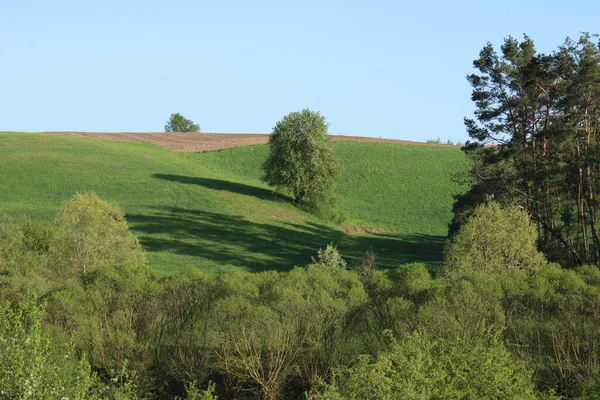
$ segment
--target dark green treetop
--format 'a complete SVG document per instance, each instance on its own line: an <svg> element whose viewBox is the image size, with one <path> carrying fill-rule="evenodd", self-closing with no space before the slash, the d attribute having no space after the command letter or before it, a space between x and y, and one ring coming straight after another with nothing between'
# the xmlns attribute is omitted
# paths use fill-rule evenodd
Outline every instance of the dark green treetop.
<svg viewBox="0 0 600 400"><path fill-rule="evenodd" d="M171 115L165 126L165 132L200 132L200 126L197 124L178 113L171 114Z"/></svg>

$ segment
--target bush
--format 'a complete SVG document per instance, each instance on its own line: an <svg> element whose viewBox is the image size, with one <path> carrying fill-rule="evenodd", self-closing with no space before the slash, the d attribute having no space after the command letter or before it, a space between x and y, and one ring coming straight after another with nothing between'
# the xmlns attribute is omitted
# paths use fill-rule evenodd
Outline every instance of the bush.
<svg viewBox="0 0 600 400"><path fill-rule="evenodd" d="M102 266L118 264L141 265L146 263L145 255L140 244L135 236L130 233L122 211L117 207L102 200L93 192L78 194L64 204L58 213L54 221L54 235L51 246L51 251L55 265L61 272L67 272L73 277L79 278L88 273Z"/></svg>
<svg viewBox="0 0 600 400"><path fill-rule="evenodd" d="M500 341L494 337L481 337L476 344L463 345L460 340L454 341L435 340L424 334L414 333L399 343L392 339L391 350L380 353L374 361L363 355L354 366L342 371L332 385L326 385L322 399L371 399L375 400L388 399L536 399L530 374L524 365L513 358Z"/></svg>
<svg viewBox="0 0 600 400"><path fill-rule="evenodd" d="M546 263L544 255L537 250L537 231L525 212L515 207L502 208L497 202L490 202L476 208L473 214L452 240L446 252L446 272L452 274L474 271L497 274L514 269L521 269L527 272L532 273L542 268Z"/></svg>
<svg viewBox="0 0 600 400"><path fill-rule="evenodd" d="M51 230L46 223L25 217L15 218L8 216L0 216L0 301L5 300L17 301L23 299L26 294L34 292L42 294L49 290L51 286L45 278L48 274L47 267L47 254L51 236Z"/></svg>
<svg viewBox="0 0 600 400"><path fill-rule="evenodd" d="M44 308L36 303L35 298L31 296L26 301L16 304L7 303L0 306L0 398L5 399L56 399L60 398L87 399L97 399L96 393L101 388L95 375L91 372L89 364L83 360L79 362L72 360L73 356L68 350L61 353L65 346L55 342L41 329L41 324Z"/></svg>

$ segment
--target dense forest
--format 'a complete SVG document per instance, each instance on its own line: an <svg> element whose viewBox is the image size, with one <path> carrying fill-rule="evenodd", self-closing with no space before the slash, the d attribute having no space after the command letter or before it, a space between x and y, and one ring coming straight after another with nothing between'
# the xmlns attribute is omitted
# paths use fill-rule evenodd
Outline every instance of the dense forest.
<svg viewBox="0 0 600 400"><path fill-rule="evenodd" d="M472 161L472 169L461 178L473 184L470 191L458 198L443 267L409 264L386 269L377 268L377 255L370 252L350 264L332 243L315 252L312 263L284 272L249 273L233 267L206 274L195 270L166 274L149 264L141 244L129 230L122 210L91 192L77 195L62 205L51 223L26 217L0 216L0 398L13 399L301 399L597 399L600 388L600 243L597 227L597 198L600 187L600 49L589 34L575 42L568 40L551 55L537 54L532 39L506 39L500 55L488 44L474 64L480 73L469 76L477 109L475 119L465 119L472 140L464 148Z"/></svg>

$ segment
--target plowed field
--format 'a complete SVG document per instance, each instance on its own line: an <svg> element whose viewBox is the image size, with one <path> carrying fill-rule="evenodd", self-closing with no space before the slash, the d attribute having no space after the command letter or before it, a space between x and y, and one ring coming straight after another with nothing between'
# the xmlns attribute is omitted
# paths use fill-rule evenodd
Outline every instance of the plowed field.
<svg viewBox="0 0 600 400"><path fill-rule="evenodd" d="M116 133L72 132L40 132L43 134L49 134L129 142L148 142L174 152L195 152L216 150L240 146L268 143L269 135L263 134L187 133L189 132L181 133L177 132L169 133L162 132L158 133ZM420 142L378 138L351 136L345 136L333 135L332 140L345 140L365 142L375 142L420 145L441 146L437 144L428 144Z"/></svg>

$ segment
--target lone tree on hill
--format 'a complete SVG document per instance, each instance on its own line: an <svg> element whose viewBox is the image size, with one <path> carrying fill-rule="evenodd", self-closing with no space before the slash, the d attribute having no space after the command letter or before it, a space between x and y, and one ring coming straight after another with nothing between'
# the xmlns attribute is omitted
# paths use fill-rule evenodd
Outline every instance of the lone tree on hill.
<svg viewBox="0 0 600 400"><path fill-rule="evenodd" d="M329 142L328 125L321 114L304 108L302 111L292 112L276 123L269 140L269 154L263 166L263 181L272 186L284 188L290 191L295 203L314 204L320 200L328 197L336 181L338 168L338 162L334 156Z"/></svg>
<svg viewBox="0 0 600 400"><path fill-rule="evenodd" d="M178 113L171 114L171 115L165 126L165 132L200 132L200 126L197 124Z"/></svg>

